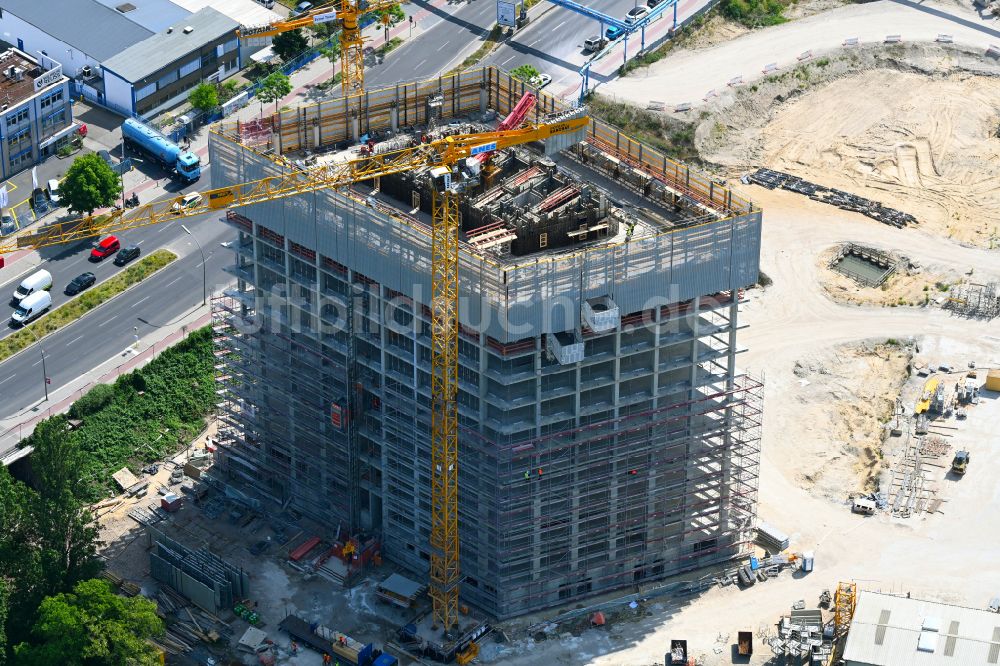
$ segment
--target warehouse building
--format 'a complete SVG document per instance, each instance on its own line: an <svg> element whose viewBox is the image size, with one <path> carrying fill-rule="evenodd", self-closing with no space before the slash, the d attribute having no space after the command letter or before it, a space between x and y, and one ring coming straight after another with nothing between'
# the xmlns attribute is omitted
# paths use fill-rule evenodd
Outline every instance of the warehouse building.
<svg viewBox="0 0 1000 666"><path fill-rule="evenodd" d="M236 33L240 22L217 10L191 0L184 0L198 9L194 11L168 0L47 0L5 0L0 11L0 30L8 41L33 56L50 58L62 65L64 73L72 80L74 94L108 106L125 115L148 114L180 102L187 90L203 80L222 80L237 71L243 62ZM255 15L268 11L250 0L242 0ZM226 6L233 14L240 9L229 0Z"/></svg>
<svg viewBox="0 0 1000 666"><path fill-rule="evenodd" d="M731 191L592 120L587 140L554 160L522 148L496 154L483 184L467 194L461 208L459 377L459 486L462 598L495 617L508 617L745 556L755 522L761 384L736 368L740 290L757 281L761 213ZM221 423L218 464L229 483L329 525L330 534L379 534L384 556L422 577L428 572L431 513L430 192L414 174L381 178L378 194L368 187L323 191L229 211L226 220L237 236L232 274L239 282L214 304ZM275 125L245 124L224 127L210 136L213 186L277 175L298 159L323 161L331 148L379 130L413 127L378 150L416 139L421 132L483 131L493 108L509 114L524 86L493 67L426 82L370 91L360 100L336 99L279 114ZM574 112L544 93L533 119Z"/></svg>
<svg viewBox="0 0 1000 666"><path fill-rule="evenodd" d="M859 596L851 622L843 657L846 666L949 666L955 664L974 664L986 666L1000 663L1000 616L991 611L874 592L862 591Z"/></svg>
<svg viewBox="0 0 1000 666"><path fill-rule="evenodd" d="M105 100L114 107L127 109L139 115L155 115L158 111L175 105L183 99L189 90L205 80L220 81L240 70L239 41L237 35L238 23L210 7L206 7L183 19L182 23L172 26L132 46L103 62Z"/></svg>
<svg viewBox="0 0 1000 666"><path fill-rule="evenodd" d="M5 179L56 152L69 138L76 126L73 122L68 80L58 63L46 58L39 61L16 49L8 49L0 54L0 135L0 178Z"/></svg>

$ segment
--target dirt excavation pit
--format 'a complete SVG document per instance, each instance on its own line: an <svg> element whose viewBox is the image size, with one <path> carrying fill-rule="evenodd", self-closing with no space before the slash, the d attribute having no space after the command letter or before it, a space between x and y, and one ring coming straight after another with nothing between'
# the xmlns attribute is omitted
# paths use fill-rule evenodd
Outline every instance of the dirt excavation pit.
<svg viewBox="0 0 1000 666"><path fill-rule="evenodd" d="M774 409L771 415L777 422L769 427L770 432L783 433L765 443L772 453L768 456L781 468L782 475L814 494L838 503L844 502L851 493L874 489L880 470L883 423L893 414L896 399L908 375L911 352L907 346L882 342L842 345L821 353L798 359L795 363L793 385L784 388L788 408Z"/></svg>
<svg viewBox="0 0 1000 666"><path fill-rule="evenodd" d="M867 54L823 58L740 89L727 108L718 108L697 130L697 146L703 158L728 168L740 170L764 166L877 201L917 217L919 229L980 247L1000 244L1000 77L949 68L953 63L947 52L934 53L931 47L922 47L915 53L908 53L900 60L878 60ZM918 73L934 71L936 65L948 74Z"/></svg>
<svg viewBox="0 0 1000 666"><path fill-rule="evenodd" d="M833 268L830 263L843 252L842 246L838 245L827 249L818 256L817 266L820 285L829 297L839 303L858 305L876 305L884 307L919 307L936 305L947 293L950 284L957 283L962 277L955 271L928 271L916 266L903 256L898 267L880 286L863 286L856 280Z"/></svg>

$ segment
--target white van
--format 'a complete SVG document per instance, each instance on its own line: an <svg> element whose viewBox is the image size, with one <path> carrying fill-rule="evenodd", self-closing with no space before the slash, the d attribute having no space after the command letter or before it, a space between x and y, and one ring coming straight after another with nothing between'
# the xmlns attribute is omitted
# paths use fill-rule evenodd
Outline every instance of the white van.
<svg viewBox="0 0 1000 666"><path fill-rule="evenodd" d="M46 291L39 291L22 299L20 303L13 313L11 320L13 324L22 326L32 321L47 311L51 306L52 302L51 295Z"/></svg>
<svg viewBox="0 0 1000 666"><path fill-rule="evenodd" d="M50 273L44 269L36 272L24 279L17 288L13 294L13 300L16 304L26 297L39 291L48 291L52 286L52 277Z"/></svg>

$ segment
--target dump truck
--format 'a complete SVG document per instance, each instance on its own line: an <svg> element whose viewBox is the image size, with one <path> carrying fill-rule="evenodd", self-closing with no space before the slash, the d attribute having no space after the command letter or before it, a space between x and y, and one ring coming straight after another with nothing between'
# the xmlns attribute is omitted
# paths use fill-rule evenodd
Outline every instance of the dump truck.
<svg viewBox="0 0 1000 666"><path fill-rule="evenodd" d="M363 644L340 632L328 628L317 623L310 623L295 615L289 615L279 623L279 628L287 633L291 637L322 654L328 654L340 663L355 666L398 666L398 661L394 656L384 653L370 643Z"/></svg>
<svg viewBox="0 0 1000 666"><path fill-rule="evenodd" d="M122 134L125 144L144 153L157 161L170 175L188 183L192 183L198 180L201 174L200 160L197 155L189 150L185 150L153 128L132 118L127 118L122 125Z"/></svg>
<svg viewBox="0 0 1000 666"><path fill-rule="evenodd" d="M738 654L741 656L752 656L753 652L753 633L750 631L739 631L737 644Z"/></svg>
<svg viewBox="0 0 1000 666"><path fill-rule="evenodd" d="M970 460L970 455L968 451L960 450L955 455L953 459L951 469L955 474L964 475L967 470L968 464Z"/></svg>

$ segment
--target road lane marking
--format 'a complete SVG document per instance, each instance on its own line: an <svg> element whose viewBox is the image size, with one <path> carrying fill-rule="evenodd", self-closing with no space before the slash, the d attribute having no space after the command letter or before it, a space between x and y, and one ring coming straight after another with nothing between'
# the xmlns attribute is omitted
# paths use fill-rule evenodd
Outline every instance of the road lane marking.
<svg viewBox="0 0 1000 666"><path fill-rule="evenodd" d="M150 298L149 296L146 296L135 304L137 306L144 302Z"/></svg>
<svg viewBox="0 0 1000 666"><path fill-rule="evenodd" d="M180 275L164 285L164 287L168 287L179 280L184 276Z"/></svg>
<svg viewBox="0 0 1000 666"><path fill-rule="evenodd" d="M2 384L16 377L16 374L14 374L9 377L8 378L1 381L0 380L0 384Z"/></svg>
<svg viewBox="0 0 1000 666"><path fill-rule="evenodd" d="M501 68L516 57L516 54L510 57L501 63L500 64Z"/></svg>
<svg viewBox="0 0 1000 666"><path fill-rule="evenodd" d="M102 327L117 318L118 315L115 315L110 318L99 324L97 326Z"/></svg>
<svg viewBox="0 0 1000 666"><path fill-rule="evenodd" d="M565 26L566 21L564 20L556 26L555 27L551 32L555 32L559 30L564 24Z"/></svg>
<svg viewBox="0 0 1000 666"><path fill-rule="evenodd" d="M34 367L40 364L41 362L41 360L39 360L32 364L31 367Z"/></svg>
<svg viewBox="0 0 1000 666"><path fill-rule="evenodd" d="M427 59L423 59L417 66L418 71L422 66L425 62L426 64Z"/></svg>
<svg viewBox="0 0 1000 666"><path fill-rule="evenodd" d="M67 341L66 346L72 345L72 344L81 339L85 336L82 333L81 335L74 338L68 342Z"/></svg>

